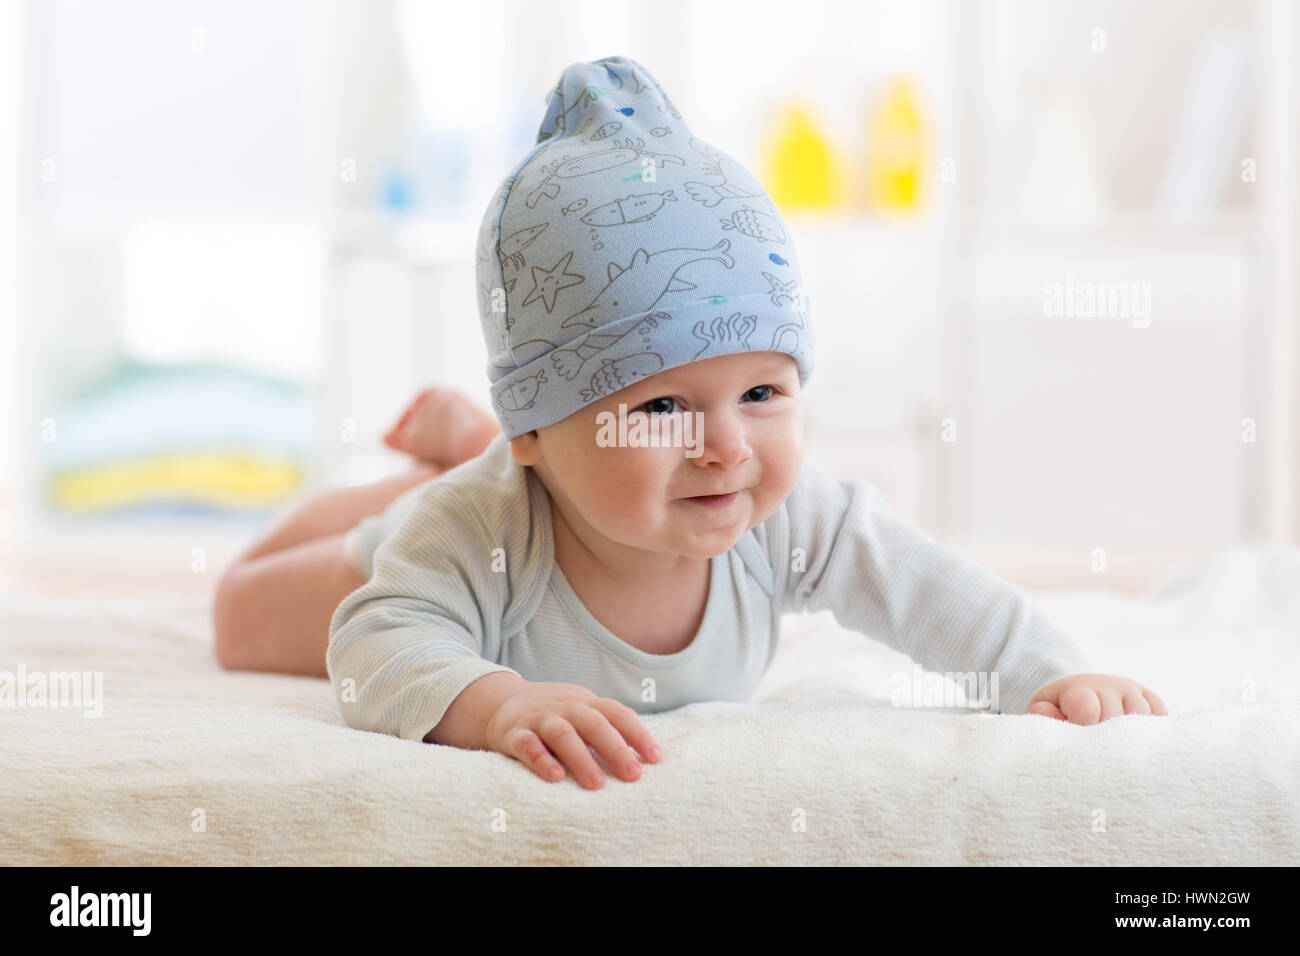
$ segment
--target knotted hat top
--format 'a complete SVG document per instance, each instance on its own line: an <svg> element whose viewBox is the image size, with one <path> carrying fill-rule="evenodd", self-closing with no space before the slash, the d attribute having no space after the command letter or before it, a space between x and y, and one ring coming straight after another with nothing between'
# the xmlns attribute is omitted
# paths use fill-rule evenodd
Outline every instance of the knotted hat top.
<svg viewBox="0 0 1300 956"><path fill-rule="evenodd" d="M478 237L476 273L482 328L488 347L492 405L507 439L559 422L584 407L659 371L719 355L750 351L779 351L796 358L802 388L811 374L813 339L798 258L788 230L767 193L741 165L721 150L695 137L659 83L640 64L623 56L569 65L549 95L534 149L496 191L485 213Z"/></svg>

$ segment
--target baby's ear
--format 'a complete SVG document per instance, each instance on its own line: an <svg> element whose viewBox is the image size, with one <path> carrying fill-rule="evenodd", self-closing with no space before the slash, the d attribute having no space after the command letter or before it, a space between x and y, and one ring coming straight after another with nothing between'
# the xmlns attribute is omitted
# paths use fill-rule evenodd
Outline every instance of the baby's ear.
<svg viewBox="0 0 1300 956"><path fill-rule="evenodd" d="M533 430L510 440L509 446L512 455L519 464L527 466L535 465L541 459L537 431Z"/></svg>

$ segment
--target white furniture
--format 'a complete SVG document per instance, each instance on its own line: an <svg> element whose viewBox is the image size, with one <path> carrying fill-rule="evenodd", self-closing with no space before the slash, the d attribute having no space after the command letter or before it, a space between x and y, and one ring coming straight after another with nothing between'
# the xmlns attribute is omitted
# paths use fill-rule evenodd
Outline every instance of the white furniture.
<svg viewBox="0 0 1300 956"><path fill-rule="evenodd" d="M906 9L876 1L852 9L878 28L848 43L830 5L813 3L788 43L759 21L729 19L728 8L666 3L656 16L732 25L736 63L765 49L764 69L746 75L749 106L734 109L732 61L706 48L700 32L618 32L649 14L634 6L593 24L571 6L548 18L518 10L490 35L502 96L574 59L611 54L625 36L676 85L695 126L758 170L758 120L796 86L804 62L823 62L816 97L834 134L860 145L868 102L855 100L909 65L919 73L932 137L926 215L913 222L789 211L812 299L818 363L808 394L807 451L834 469L873 480L897 512L1000 572L1026 583L1139 584L1175 556L1244 541L1291 541L1297 533L1298 226L1297 12L1284 0L1143 5L930 1ZM314 5L301 25L290 3L206 7L202 24L176 12L126 71L116 46L92 39L130 20L128 12L24 4L25 91L25 106L20 283L20 420L30 436L51 401L102 368L122 339L122 235L145 216L212 224L274 217L315 229L322 263L302 294L322 295L319 368L309 378L321 408L314 485L365 481L403 467L377 436L419 385L444 381L485 402L485 362L472 277L478 200L455 222L403 222L372 212L385 158L401 151L408 111L430 93L403 71L389 6L365 9L340 2ZM1233 186L1209 212L1190 218L1160 211L1174 144L1197 140L1178 124L1211 38L1236 31L1250 39L1241 150L1258 166L1258 180ZM1151 283L1151 326L1045 316L1044 284L1071 281ZM20 448L19 540L61 562L80 552L113 563L133 528L62 535L37 508L35 456L28 442ZM167 564L190 552L196 532L215 543L231 523L214 528L172 526ZM494 182L508 169L498 135L496 151L483 144L472 165L478 182ZM53 69L78 55L113 59L92 75ZM54 159L58 184L42 182L45 159ZM226 540L243 541L252 529L235 524Z"/></svg>

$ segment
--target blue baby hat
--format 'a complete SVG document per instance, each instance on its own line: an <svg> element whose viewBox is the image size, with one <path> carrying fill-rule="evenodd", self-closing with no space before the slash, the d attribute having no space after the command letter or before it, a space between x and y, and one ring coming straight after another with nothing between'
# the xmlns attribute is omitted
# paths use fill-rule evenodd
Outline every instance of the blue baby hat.
<svg viewBox="0 0 1300 956"><path fill-rule="evenodd" d="M488 347L492 405L507 439L559 422L584 407L659 371L719 355L749 351L780 351L796 358L802 388L811 374L813 340L799 263L790 234L770 198L746 170L726 153L695 137L657 81L638 63L623 56L569 65L548 98L535 149L500 186L485 213L478 239L476 273L481 323Z"/></svg>

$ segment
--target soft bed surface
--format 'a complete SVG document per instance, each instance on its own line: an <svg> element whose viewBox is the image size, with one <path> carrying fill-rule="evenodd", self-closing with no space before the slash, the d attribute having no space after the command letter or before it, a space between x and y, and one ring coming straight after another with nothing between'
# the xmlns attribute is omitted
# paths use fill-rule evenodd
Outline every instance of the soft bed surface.
<svg viewBox="0 0 1300 956"><path fill-rule="evenodd" d="M610 776L602 790L586 791L572 779L548 784L507 756L413 743L346 727L326 680L223 671L212 657L208 601L185 598L43 598L0 592L0 670L103 672L103 714L88 718L80 708L0 707L0 851L9 865L342 864L1298 864L1300 853L1300 551L1232 551L1191 565L1139 598L1092 590L1033 594L1042 607L1083 645L1097 671L1131 676L1162 694L1169 718L1125 716L1088 728L1028 715L983 716L962 709L899 708L889 702L894 674L911 671L908 659L867 638L839 628L827 613L787 619L782 651L751 704L703 703L643 718L667 752L633 784Z"/></svg>

